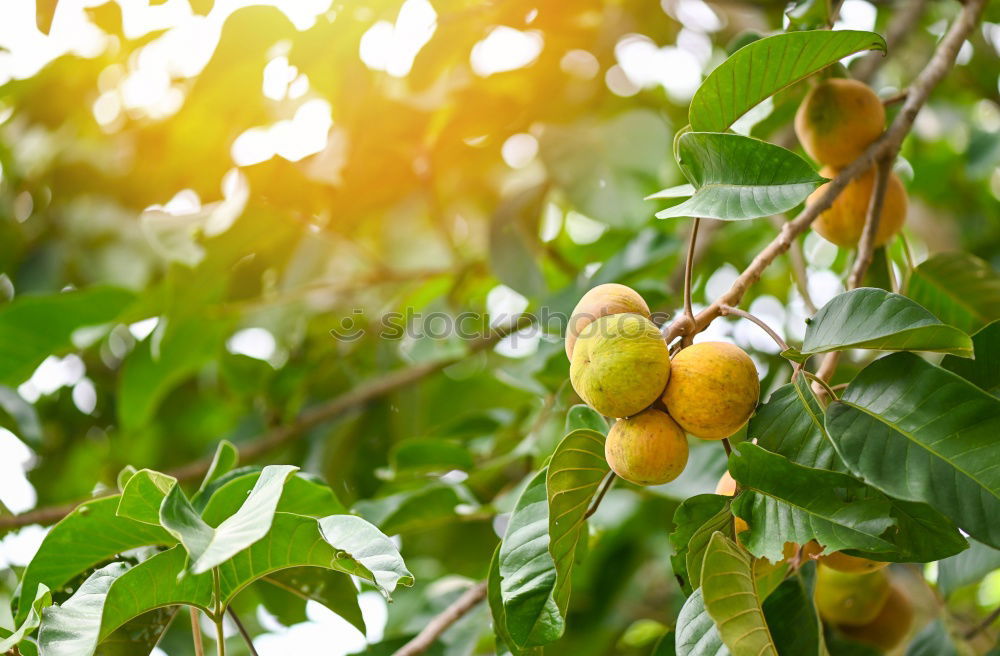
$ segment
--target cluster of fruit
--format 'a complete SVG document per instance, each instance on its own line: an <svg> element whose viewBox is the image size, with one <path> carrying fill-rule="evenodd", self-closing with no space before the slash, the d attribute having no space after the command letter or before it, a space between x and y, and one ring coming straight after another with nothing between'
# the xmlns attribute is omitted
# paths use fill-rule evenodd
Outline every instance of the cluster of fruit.
<svg viewBox="0 0 1000 656"><path fill-rule="evenodd" d="M639 485L655 485L672 481L683 471L688 459L687 433L702 439L725 439L746 424L756 407L759 396L759 380L755 364L743 350L729 343L704 342L682 349L672 359L660 331L651 320L649 307L639 294L625 285L604 284L587 291L574 310L566 334L566 352L571 362L570 377L574 389L587 404L602 415L618 419L607 436L605 454L609 464L618 476Z"/></svg>
<svg viewBox="0 0 1000 656"><path fill-rule="evenodd" d="M867 147L883 133L885 121L885 110L879 97L864 83L852 79L832 78L820 83L807 94L800 106L795 117L795 131L805 151L814 159L823 164L820 174L831 179L844 167L861 155ZM830 207L815 220L812 227L828 241L843 247L856 247L862 233L875 179L875 166L851 181ZM905 220L907 209L907 196L903 184L895 173L890 172L874 246L883 246L899 231ZM806 200L808 205L823 194L827 185L823 185Z"/></svg>

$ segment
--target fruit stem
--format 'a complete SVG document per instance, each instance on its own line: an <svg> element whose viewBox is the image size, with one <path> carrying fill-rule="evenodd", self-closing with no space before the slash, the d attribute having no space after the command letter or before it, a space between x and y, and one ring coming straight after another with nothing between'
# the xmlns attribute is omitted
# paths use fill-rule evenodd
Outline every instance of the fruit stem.
<svg viewBox="0 0 1000 656"><path fill-rule="evenodd" d="M693 265L698 233L701 219L695 216L691 229L685 264L684 293L683 297L684 307L684 314L689 320L689 326L694 327L694 315L692 303L692 279ZM682 344L687 347L692 343L694 335L694 331L690 329L682 338Z"/></svg>
<svg viewBox="0 0 1000 656"><path fill-rule="evenodd" d="M593 515L597 510L605 495L612 486L617 478L616 474L612 471L609 471L604 480L597 496L585 514L583 519L587 519Z"/></svg>
<svg viewBox="0 0 1000 656"><path fill-rule="evenodd" d="M721 441L728 458L732 452L732 448L728 438L723 438Z"/></svg>
<svg viewBox="0 0 1000 656"><path fill-rule="evenodd" d="M761 319L750 313L741 309L723 304L719 308L722 316L726 316L732 314L748 320L754 323L764 330L776 343L780 347L782 351L787 351L789 348L788 344L782 339L780 335Z"/></svg>
<svg viewBox="0 0 1000 656"><path fill-rule="evenodd" d="M805 376L819 385L830 399L837 400L838 398L833 388L821 377L806 370L802 370L802 372Z"/></svg>

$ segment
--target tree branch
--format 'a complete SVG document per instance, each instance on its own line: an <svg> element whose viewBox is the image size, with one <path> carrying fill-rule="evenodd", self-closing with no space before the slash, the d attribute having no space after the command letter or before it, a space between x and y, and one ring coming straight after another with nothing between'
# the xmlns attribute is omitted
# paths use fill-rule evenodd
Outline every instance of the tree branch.
<svg viewBox="0 0 1000 656"><path fill-rule="evenodd" d="M487 581L481 581L468 590L446 609L432 619L420 633L393 654L393 656L415 656L423 653L431 647L440 635L474 608L487 596Z"/></svg>
<svg viewBox="0 0 1000 656"><path fill-rule="evenodd" d="M860 286L872 260L876 237L881 219L881 215L891 170L892 160L888 157L881 158L876 167L873 188L862 234L859 241L856 258L848 279L848 289L855 289Z"/></svg>
<svg viewBox="0 0 1000 656"><path fill-rule="evenodd" d="M293 442L298 436L319 425L442 370L476 353L495 345L505 337L532 324L535 318L523 315L511 323L492 330L490 334L471 343L465 355L416 365L389 373L366 382L334 398L328 402L305 411L300 417L290 424L278 427L246 443L238 445L240 462L253 461L272 451ZM0 516L0 532L33 524L47 525L59 521L86 500L77 502L41 508L17 515ZM212 459L201 459L167 472L181 481L201 478L208 470Z"/></svg>
<svg viewBox="0 0 1000 656"><path fill-rule="evenodd" d="M789 249L793 240L807 229L820 214L830 207L849 182L869 169L874 162L884 157L893 158L896 154L931 92L944 77L953 65L958 52L968 35L974 30L986 0L968 0L935 51L929 62L910 86L906 101L887 131L860 156L840 172L829 184L824 193L793 220L784 225L775 239L759 253L734 282L731 288L695 317L693 332L701 332L716 318L721 316L721 305L737 306L748 289L755 283L774 260ZM666 341L670 343L683 334L684 323L676 321L664 333Z"/></svg>

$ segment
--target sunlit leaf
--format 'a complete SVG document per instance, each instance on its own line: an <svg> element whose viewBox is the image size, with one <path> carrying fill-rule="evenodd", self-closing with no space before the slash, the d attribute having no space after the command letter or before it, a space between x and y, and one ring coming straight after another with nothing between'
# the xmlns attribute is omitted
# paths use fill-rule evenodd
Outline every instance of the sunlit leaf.
<svg viewBox="0 0 1000 656"><path fill-rule="evenodd" d="M824 181L805 160L787 149L752 138L734 134L689 132L679 138L680 167L697 190L690 199L657 213L657 218L699 217L735 221L769 216L790 210L799 204Z"/></svg>
<svg viewBox="0 0 1000 656"><path fill-rule="evenodd" d="M39 625L42 616L43 610L52 604L52 596L48 587L43 584L39 584L36 590L34 599L30 605L27 616L24 620L10 635L0 638L0 653L6 653L34 631Z"/></svg>
<svg viewBox="0 0 1000 656"><path fill-rule="evenodd" d="M855 348L944 352L969 358L972 354L972 341L966 334L951 326L944 324L917 303L901 295L874 288L861 288L839 294L820 309L808 324L802 348L803 355Z"/></svg>
<svg viewBox="0 0 1000 656"><path fill-rule="evenodd" d="M605 435L608 430L607 421L598 413L587 405L578 404L571 407L567 413L565 431L569 433L579 429L589 429Z"/></svg>
<svg viewBox="0 0 1000 656"><path fill-rule="evenodd" d="M908 353L898 353L876 361L864 369L852 382L842 397L828 408L826 426L839 451L852 471L874 486L893 496L927 503L940 510L972 536L993 546L1000 546L1000 525L994 520L1000 513L1000 443L996 438L1000 431L1000 400L987 394L956 375Z"/></svg>
<svg viewBox="0 0 1000 656"><path fill-rule="evenodd" d="M723 642L715 623L705 607L702 588L699 587L687 598L677 618L676 643L676 656L729 656L730 652L728 648Z"/></svg>
<svg viewBox="0 0 1000 656"><path fill-rule="evenodd" d="M870 32L847 30L817 30L778 34L752 42L735 53L708 75L692 99L689 110L689 120L693 130L705 132L722 132L729 128L735 120L769 96L851 54L865 50L886 50L883 37Z"/></svg>
<svg viewBox="0 0 1000 656"><path fill-rule="evenodd" d="M159 525L160 521L159 512L163 500L177 482L174 477L155 471L144 469L131 476L123 489L117 510L118 516L148 524Z"/></svg>

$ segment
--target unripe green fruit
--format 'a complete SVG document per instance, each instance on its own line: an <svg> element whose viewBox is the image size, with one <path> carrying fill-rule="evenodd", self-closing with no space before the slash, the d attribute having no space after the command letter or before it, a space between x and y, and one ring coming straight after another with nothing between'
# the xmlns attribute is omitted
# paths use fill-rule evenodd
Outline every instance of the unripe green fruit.
<svg viewBox="0 0 1000 656"><path fill-rule="evenodd" d="M671 367L668 349L659 330L649 319L637 314L617 314L602 317L590 323L580 335L575 345L570 371L571 382L578 395L593 408L605 416L620 418L637 414L652 404L660 395L670 376Z"/></svg>
<svg viewBox="0 0 1000 656"><path fill-rule="evenodd" d="M860 574L843 573L821 565L817 569L815 600L817 609L823 619L831 623L848 626L861 626L872 622L883 608L890 591L890 583L885 571L881 570Z"/></svg>
<svg viewBox="0 0 1000 656"><path fill-rule="evenodd" d="M606 283L593 288L582 297L571 314L567 328L565 342L567 357L572 361L574 346L579 336L590 323L604 316L627 313L637 314L650 319L650 310L644 299L634 290L624 285L613 283Z"/></svg>
<svg viewBox="0 0 1000 656"><path fill-rule="evenodd" d="M885 651L890 651L899 645L910 631L914 614L912 606L902 591L896 586L892 584L888 597L881 610L871 622L862 626L840 626L841 631L853 640L871 645Z"/></svg>
<svg viewBox="0 0 1000 656"><path fill-rule="evenodd" d="M759 381L755 365L748 355L736 345L720 342L703 342L688 347L680 351L671 361L671 377L662 397L669 413L680 426L693 435L705 439L720 439L728 437L741 428L754 412L759 396Z"/></svg>
<svg viewBox="0 0 1000 656"><path fill-rule="evenodd" d="M617 421L609 432L605 445L605 455L609 464L619 477L639 485L658 485L674 480L685 468L688 458L687 438L683 430L664 412L651 408L631 417Z"/></svg>

